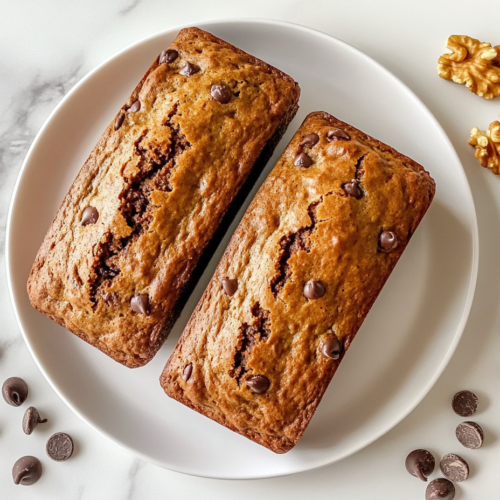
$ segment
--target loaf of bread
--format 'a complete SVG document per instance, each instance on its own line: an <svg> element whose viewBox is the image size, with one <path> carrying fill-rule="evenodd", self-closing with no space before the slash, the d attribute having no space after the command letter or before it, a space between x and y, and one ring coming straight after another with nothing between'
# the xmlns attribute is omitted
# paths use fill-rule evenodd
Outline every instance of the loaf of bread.
<svg viewBox="0 0 500 500"><path fill-rule="evenodd" d="M284 453L296 445L309 423L328 385L361 325L432 201L436 184L422 166L388 146L323 112L316 112L307 117L252 202L232 238L209 284L182 335L161 376L161 384L168 395L204 415L277 453Z"/></svg>
<svg viewBox="0 0 500 500"><path fill-rule="evenodd" d="M96 145L64 200L36 257L27 285L30 301L35 308L128 368L144 365L156 354L182 307L197 263L231 203L249 175L262 168L296 112L300 89L288 75L200 29L183 29L172 44L155 61Z"/></svg>

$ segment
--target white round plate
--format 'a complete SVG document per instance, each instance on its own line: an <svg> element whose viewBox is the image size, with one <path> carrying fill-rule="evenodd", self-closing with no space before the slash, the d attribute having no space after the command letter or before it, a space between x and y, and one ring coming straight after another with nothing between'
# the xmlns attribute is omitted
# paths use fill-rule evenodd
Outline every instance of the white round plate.
<svg viewBox="0 0 500 500"><path fill-rule="evenodd" d="M172 29L139 42L106 61L80 81L59 104L40 131L28 153L17 183L8 222L7 261L10 290L21 330L36 362L55 390L71 409L99 432L147 460L174 471L214 478L260 478L284 475L316 468L342 459L368 445L400 422L426 395L444 369L456 347L468 316L476 280L478 256L477 222L471 193L457 155L442 129L424 105L405 85L367 56L338 39L301 26L266 20L223 20L196 24L292 75L302 88L299 112L258 183L262 182L304 117L311 111L324 110L387 143L426 166L437 182L437 195L429 212L365 322L299 445L286 455L276 455L166 397L157 381L164 365L210 277L231 235L225 237L165 344L153 361L144 368L129 371L30 308L25 285L34 256L60 203L96 141L153 60L172 41L180 28Z"/></svg>

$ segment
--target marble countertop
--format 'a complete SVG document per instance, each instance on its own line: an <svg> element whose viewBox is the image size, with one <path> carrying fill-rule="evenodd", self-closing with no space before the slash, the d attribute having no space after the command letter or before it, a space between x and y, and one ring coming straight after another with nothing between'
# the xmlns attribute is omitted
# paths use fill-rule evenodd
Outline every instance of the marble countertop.
<svg viewBox="0 0 500 500"><path fill-rule="evenodd" d="M500 6L496 0L484 0L474 7L469 0L452 0L411 2L387 0L317 0L307 3L291 0L268 0L203 2L199 0L125 0L67 2L62 0L11 2L0 0L0 264L0 310L2 321L0 340L0 382L11 376L21 376L28 382L31 391L27 405L19 409L0 403L0 497L8 499L67 500L207 499L304 498L374 499L423 499L425 487L405 472L403 462L407 453L415 448L426 447L438 457L452 451L466 456L471 467L471 478L459 485L456 499L496 499L500 490L500 411L498 354L500 350L500 267L497 262L500 249L500 179L479 166L466 139L473 125L484 129L499 116L500 100L484 101L459 86L437 78L435 66L449 34L465 34L497 44ZM472 189L478 217L480 238L480 263L476 293L467 327L457 352L435 387L418 407L392 431L362 451L341 462L321 469L283 478L249 481L220 481L187 476L164 470L140 460L96 433L66 407L39 372L24 343L15 320L7 288L4 255L7 212L16 177L30 145L41 125L66 92L97 64L133 42L176 25L224 17L266 17L300 23L338 37L370 55L399 77L419 96L444 127L458 153ZM485 446L480 450L464 450L453 437L458 418L448 409L452 395L460 389L472 389L481 398L481 407L475 419L485 430ZM32 487L14 486L10 469L17 458L31 453L44 461L44 476ZM70 432L77 444L75 455L66 463L53 463L44 455L45 440L56 431ZM50 420L29 437L20 430L23 410L29 405L35 406Z"/></svg>

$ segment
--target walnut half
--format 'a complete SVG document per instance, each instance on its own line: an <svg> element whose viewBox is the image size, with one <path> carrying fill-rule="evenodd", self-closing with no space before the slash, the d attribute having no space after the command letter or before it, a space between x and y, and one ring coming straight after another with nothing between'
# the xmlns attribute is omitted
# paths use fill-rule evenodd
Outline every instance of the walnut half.
<svg viewBox="0 0 500 500"><path fill-rule="evenodd" d="M460 84L464 84L470 91L485 99L491 99L500 95L500 46L492 47L490 43L483 42L464 35L451 35L447 41L447 47L453 53L442 55L438 61L438 74L441 78L453 81Z"/></svg>
<svg viewBox="0 0 500 500"><path fill-rule="evenodd" d="M500 175L500 121L495 121L490 124L488 131L481 131L476 127L471 130L469 141L469 144L475 148L475 156L479 161L482 166L491 169L495 175Z"/></svg>

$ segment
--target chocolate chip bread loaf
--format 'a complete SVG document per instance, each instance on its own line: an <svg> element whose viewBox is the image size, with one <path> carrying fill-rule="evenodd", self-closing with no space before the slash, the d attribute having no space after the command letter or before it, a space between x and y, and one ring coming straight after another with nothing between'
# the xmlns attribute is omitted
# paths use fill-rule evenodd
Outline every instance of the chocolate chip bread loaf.
<svg viewBox="0 0 500 500"><path fill-rule="evenodd" d="M258 171L267 160L296 112L300 89L289 76L208 33L195 27L181 31L170 47L159 56L107 129L84 165L59 210L36 257L28 282L29 297L34 307L128 368L144 365L155 355L176 318L185 298L187 286L202 253L232 201L253 169Z"/></svg>
<svg viewBox="0 0 500 500"><path fill-rule="evenodd" d="M327 113L317 112L308 116L251 203L161 376L161 384L169 396L277 453L284 453L296 445L310 421L328 385L361 325L432 201L435 190L434 181L418 163Z"/></svg>

